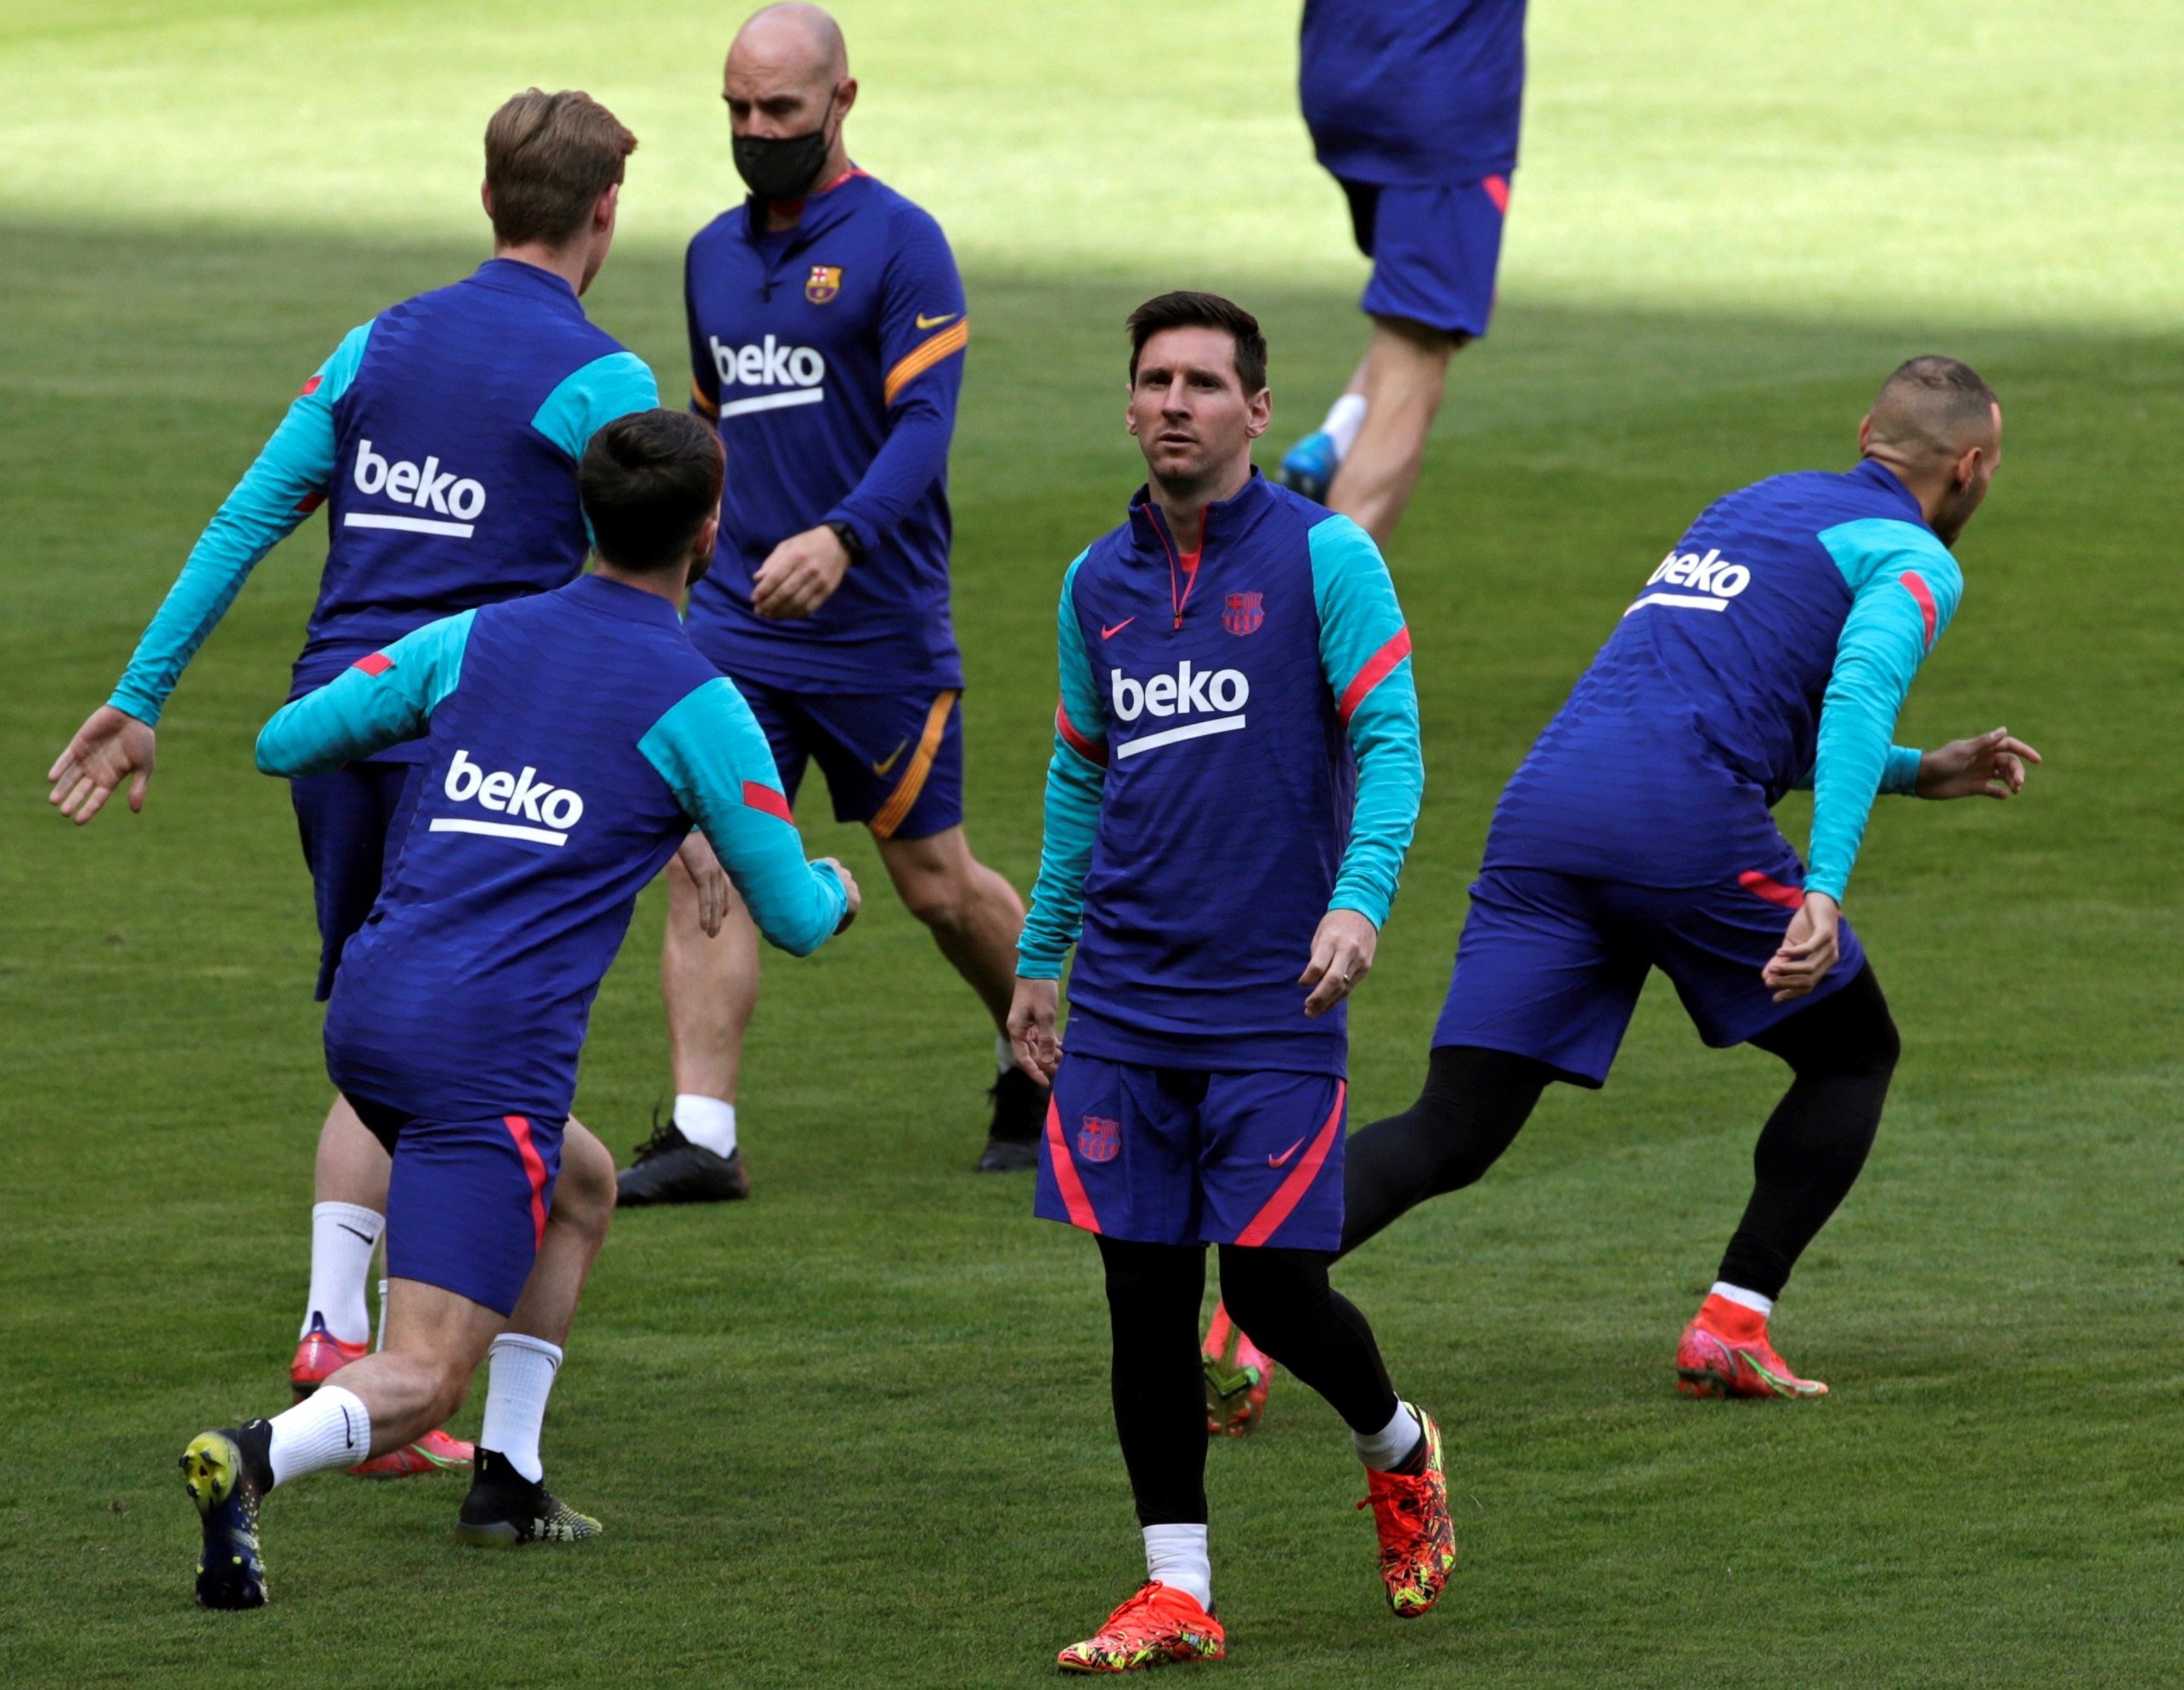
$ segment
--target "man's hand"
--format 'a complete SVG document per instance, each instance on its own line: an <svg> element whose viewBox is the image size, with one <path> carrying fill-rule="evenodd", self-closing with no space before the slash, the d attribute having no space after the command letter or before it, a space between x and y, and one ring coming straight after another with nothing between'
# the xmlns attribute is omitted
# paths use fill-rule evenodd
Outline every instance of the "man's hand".
<svg viewBox="0 0 2184 1690"><path fill-rule="evenodd" d="M708 939L718 936L733 899L731 884L714 851L703 832L693 828L677 852L680 865L696 886L699 898L699 920L702 930Z"/></svg>
<svg viewBox="0 0 2184 1690"><path fill-rule="evenodd" d="M1365 916L1353 910L1340 909L1329 912L1321 920L1314 937L1310 961L1298 982L1312 989L1304 1006L1307 1018L1317 1018L1346 998L1371 969L1377 947L1377 930Z"/></svg>
<svg viewBox="0 0 2184 1690"><path fill-rule="evenodd" d="M1790 923L1780 947L1763 970L1763 982L1774 991L1773 1001L1780 1004L1806 995L1814 990L1839 959L1839 907L1834 899L1823 893L1807 892L1803 905Z"/></svg>
<svg viewBox="0 0 2184 1690"><path fill-rule="evenodd" d="M753 577L752 602L754 613L769 619L791 619L810 615L821 608L839 585L852 561L840 538L831 527L821 525L788 538L776 546Z"/></svg>
<svg viewBox="0 0 2184 1690"><path fill-rule="evenodd" d="M155 760L156 738L154 727L108 704L93 711L49 769L47 778L54 783L48 800L78 826L89 822L125 779L129 782L128 805L133 812L141 812Z"/></svg>
<svg viewBox="0 0 2184 1690"><path fill-rule="evenodd" d="M1917 797L1939 800L1982 795L2002 800L2014 795L2024 788L2028 764L2039 765L2043 760L2034 749L2011 736L2006 727L1999 727L1976 738L1955 741L1922 755L1916 781Z"/></svg>
<svg viewBox="0 0 2184 1690"><path fill-rule="evenodd" d="M1051 1086L1063 1054L1061 1043L1055 1030L1058 1010L1058 982L1053 980L1019 978L1016 981L1006 1028L1017 1063L1043 1084Z"/></svg>
<svg viewBox="0 0 2184 1690"><path fill-rule="evenodd" d="M837 859L829 856L815 860L817 863L831 868L839 879L846 896L845 911L835 930L837 935L847 930L855 918L861 907L861 891L850 871Z"/></svg>

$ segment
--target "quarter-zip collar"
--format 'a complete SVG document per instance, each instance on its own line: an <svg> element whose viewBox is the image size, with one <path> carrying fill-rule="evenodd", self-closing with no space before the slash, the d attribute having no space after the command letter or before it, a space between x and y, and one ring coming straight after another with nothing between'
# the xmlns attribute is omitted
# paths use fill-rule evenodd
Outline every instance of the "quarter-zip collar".
<svg viewBox="0 0 2184 1690"><path fill-rule="evenodd" d="M787 229L769 232L765 226L769 203L748 195L745 201L745 238L754 245L769 237L784 238L783 256L799 249L850 217L866 198L866 186L873 178L853 165L831 184L804 197L799 222Z"/></svg>
<svg viewBox="0 0 2184 1690"><path fill-rule="evenodd" d="M494 257L483 263L469 280L494 291L534 297L562 306L580 317L584 313L575 289L562 277L539 267L517 259Z"/></svg>
<svg viewBox="0 0 2184 1690"><path fill-rule="evenodd" d="M1195 555L1196 567L1188 568L1165 517L1150 496L1149 484L1141 486L1130 502L1129 513L1133 538L1139 550L1165 567L1170 574L1172 627L1181 630L1198 579L1217 534L1223 546L1241 535L1273 502L1268 485L1255 465L1244 487L1228 499L1209 505L1202 513L1199 546Z"/></svg>
<svg viewBox="0 0 2184 1690"><path fill-rule="evenodd" d="M1898 476L1884 463L1876 458L1865 458L1850 474L1853 479L1860 480L1895 496L1906 508L1906 519L1930 528L1917 498Z"/></svg>

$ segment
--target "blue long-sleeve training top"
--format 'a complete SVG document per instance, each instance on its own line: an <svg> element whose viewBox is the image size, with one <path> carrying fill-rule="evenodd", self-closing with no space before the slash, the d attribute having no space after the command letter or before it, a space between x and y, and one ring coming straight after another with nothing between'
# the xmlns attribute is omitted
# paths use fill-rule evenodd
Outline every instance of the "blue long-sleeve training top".
<svg viewBox="0 0 2184 1690"><path fill-rule="evenodd" d="M412 817L370 918L345 950L327 1026L347 1074L374 1077L375 1101L442 1118L567 1114L592 997L619 947L636 898L695 824L704 830L762 933L779 948L808 955L838 927L845 891L832 868L806 862L766 739L739 694L690 644L667 600L600 576L583 576L563 589L436 621L356 663L330 684L289 704L267 724L257 743L259 768L292 778L369 757L389 744L425 734Z"/></svg>
<svg viewBox="0 0 2184 1690"><path fill-rule="evenodd" d="M1809 783L1814 794L1806 888L1843 899L1876 793L1915 791L1920 752L1890 746L1893 726L1914 675L1954 616L1964 589L1961 570L1900 479L1871 459L1848 473L1800 472L1771 478L1716 501L1661 562L1505 788L1488 836L1487 866L1538 868L1659 887L1701 886L1764 872L1787 850L1769 812L1787 790Z"/></svg>
<svg viewBox="0 0 2184 1690"><path fill-rule="evenodd" d="M1372 540L1353 523L1267 483L1256 471L1240 494L1208 508L1197 554L1178 554L1159 509L1141 489L1125 523L1087 548L1065 574L1058 621L1060 691L1039 875L1019 951L1024 977L1058 978L1073 944L1069 1048L1086 1055L1153 1065L1342 1073L1347 1059L1344 1009L1306 1020L1302 973L1318 923L1330 909L1356 910L1379 926L1387 919L1423 796L1423 764L1409 635L1386 568Z"/></svg>
<svg viewBox="0 0 2184 1690"><path fill-rule="evenodd" d="M690 596L691 638L728 675L781 688L861 693L961 688L963 678L948 603L951 523L945 473L970 328L962 285L945 235L931 215L870 175L854 170L808 198L793 228L768 232L761 208L748 202L721 215L691 240L684 278L695 411L716 421L730 469L714 564ZM862 552L828 601L810 617L770 621L751 609L752 579L776 545L793 535L838 521L855 534Z"/></svg>
<svg viewBox="0 0 2184 1690"><path fill-rule="evenodd" d="M181 674L264 557L323 503L328 509L328 546L318 599L295 670L291 698L322 683L361 657L442 616L565 585L581 570L590 542L575 486L575 465L595 429L618 416L658 404L657 385L645 364L586 319L574 291L563 279L518 260L492 259L464 281L402 302L351 332L304 387L257 457L207 526L145 632L110 703L155 725ZM408 760L415 750L390 748L381 757Z"/></svg>

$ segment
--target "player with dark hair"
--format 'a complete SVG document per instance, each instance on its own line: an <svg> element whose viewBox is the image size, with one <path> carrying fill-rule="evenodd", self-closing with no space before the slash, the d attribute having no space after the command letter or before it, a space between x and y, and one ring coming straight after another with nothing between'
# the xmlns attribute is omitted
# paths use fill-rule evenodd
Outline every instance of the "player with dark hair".
<svg viewBox="0 0 2184 1690"><path fill-rule="evenodd" d="M588 320L578 300L608 258L626 160L637 140L610 112L582 92L530 90L506 100L487 126L483 201L494 231L494 257L466 280L396 304L350 333L317 372L198 541L107 704L94 711L51 769L52 801L81 825L126 781L130 808L140 811L155 764L157 721L182 672L264 556L324 502L328 507L328 551L291 696L302 697L366 654L441 616L567 584L581 570L588 545L574 472L588 439L607 421L659 402L650 369ZM317 1153L310 1286L290 1376L298 1399L368 1348L371 1334L365 1286L384 1225L390 1160L346 1099L337 1096L324 1122ZM345 947L367 916L400 841L423 747L397 743L291 783L322 939L316 997L329 998ZM495 1350L491 1402L525 1463L561 1355L516 1327ZM412 1446L389 1450L358 1469L372 1477L467 1467L471 1447L429 1427ZM566 1183L567 1208L594 1204L602 1229L614 1195L579 1176Z"/></svg>
<svg viewBox="0 0 2184 1690"><path fill-rule="evenodd" d="M1093 1636L1060 1652L1064 1670L1111 1671L1223 1655L1226 1635L1212 1611L1196 1335L1208 1244L1217 1245L1225 1296L1264 1347L1324 1395L1347 1423L1367 1471L1389 1604L1403 1617L1431 1608L1456 1558L1436 1427L1393 1391L1369 1325L1326 1280L1341 1234L1347 997L1369 969L1415 822L1424 780L1408 632L1384 562L1361 528L1261 479L1249 455L1270 420L1265 342L1250 314L1218 296L1179 291L1149 301L1132 315L1128 423L1149 469L1125 523L1086 548L1065 573L1058 619L1060 687L1039 880L1021 945L1010 1030L1020 1060L1050 1082L1036 1210L1096 1236L1113 1327L1112 1403L1146 1545L1148 1579ZM1066 1056L1056 1032L1059 975L1074 944Z"/></svg>
<svg viewBox="0 0 2184 1690"><path fill-rule="evenodd" d="M1045 1093L1013 1060L1000 1032L1008 1006L1023 903L1008 880L973 856L963 828L962 666L951 623L947 463L970 328L962 284L944 232L928 213L850 162L844 127L860 93L838 25L815 4L766 5L744 22L731 46L722 80L736 163L750 195L692 238L685 271L694 410L714 421L737 471L724 507L717 565L690 605L691 638L742 690L767 734L793 800L813 760L825 776L836 821L866 826L896 891L982 1003L995 1025L996 1066L984 1171L1030 1167ZM661 968L675 1094L674 1108L621 1175L622 1205L740 1200L750 1191L735 1105L742 1042L759 992L759 952L748 920L732 912L717 938L707 935L705 876L673 867Z"/></svg>
<svg viewBox="0 0 2184 1690"><path fill-rule="evenodd" d="M1385 545L1409 501L1453 353L1487 332L1516 158L1523 88L1526 0L1306 0L1300 48L1300 97L1318 159L1345 191L1357 244L1374 265L1361 304L1373 325L1365 355L1319 429L1293 445L1281 463L1284 483L1353 519Z"/></svg>
<svg viewBox="0 0 2184 1690"><path fill-rule="evenodd" d="M338 1369L306 1400L273 1418L198 1436L181 1460L205 1532L197 1599L209 1608L253 1608L266 1601L257 1527L261 1497L278 1484L403 1446L458 1409L476 1367L505 1324L562 1342L606 1227L568 1224L556 1200L567 1120L591 1002L626 930L636 896L696 826L703 829L759 929L780 947L805 956L847 924L858 907L854 880L831 859L807 864L762 732L735 691L689 644L677 614L688 583L710 562L722 478L722 456L708 427L685 414L652 410L607 424L584 450L578 478L597 544L597 570L561 588L428 623L282 709L260 735L257 762L265 772L304 777L423 735L413 824L368 920L351 940L336 980L324 1037L329 1072L392 1156L388 1236L391 1286L383 1347ZM600 1530L491 1446L491 1419L457 1528L464 1540L487 1545L590 1537ZM611 1181L612 1161L588 1135L583 1150Z"/></svg>
<svg viewBox="0 0 2184 1690"><path fill-rule="evenodd" d="M1889 743L1912 678L1955 613L1964 582L1951 549L1984 497L2001 457L2001 409L1985 382L1955 359L1923 356L1891 374L1860 426L1856 469L1778 475L1716 501L1665 557L1506 788L1494 816L1421 1097L1408 1111L1362 1129L1351 1145L1343 1251L1369 1240L1414 1204L1478 1180L1515 1139L1548 1082L1602 1086L1648 972L1665 972L1708 1046L1752 1043L1787 1064L1792 1082L1758 1138L1752 1197L1675 1359L1680 1389L1696 1395L1811 1398L1828 1388L1793 1372L1770 1346L1767 1320L1797 1259L1852 1187L1872 1145L1899 1052L1899 1037L1872 967L1840 908L1876 794L1944 799L2016 794L2039 754L2001 728L1924 753ZM1769 813L1793 786L1814 793L1808 869Z"/></svg>

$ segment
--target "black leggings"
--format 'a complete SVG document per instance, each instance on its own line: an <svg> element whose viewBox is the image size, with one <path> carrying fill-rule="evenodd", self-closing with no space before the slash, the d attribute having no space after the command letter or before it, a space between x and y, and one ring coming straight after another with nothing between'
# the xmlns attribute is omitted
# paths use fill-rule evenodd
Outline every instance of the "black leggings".
<svg viewBox="0 0 2184 1690"><path fill-rule="evenodd" d="M1870 963L1849 984L1750 1041L1790 1065L1793 1082L1764 1126L1754 1150L1755 1189L1720 1267L1720 1279L1771 1297L1779 1295L1796 1262L1855 1183L1873 1141L1901 1043ZM1433 1050L1425 1088L1412 1109L1363 1128L1346 1145L1345 1253L1372 1237L1417 1202L1476 1183L1507 1149L1558 1071L1533 1059L1472 1047L1451 1045Z"/></svg>
<svg viewBox="0 0 2184 1690"><path fill-rule="evenodd" d="M1116 1424L1142 1525L1199 1523L1207 1519L1204 1481L1207 1436L1199 1344L1206 1260L1203 1246L1145 1244L1098 1238L1113 1334L1112 1393ZM1329 1252L1220 1246L1221 1286L1230 1316L1262 1350L1320 1393L1355 1431L1376 1433L1391 1420L1398 1405L1369 1326L1360 1312L1328 1284Z"/></svg>

